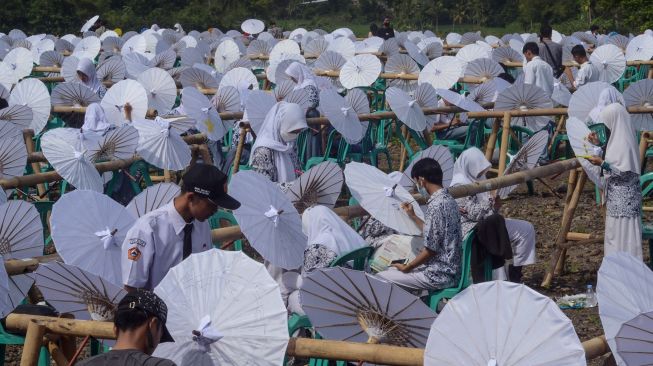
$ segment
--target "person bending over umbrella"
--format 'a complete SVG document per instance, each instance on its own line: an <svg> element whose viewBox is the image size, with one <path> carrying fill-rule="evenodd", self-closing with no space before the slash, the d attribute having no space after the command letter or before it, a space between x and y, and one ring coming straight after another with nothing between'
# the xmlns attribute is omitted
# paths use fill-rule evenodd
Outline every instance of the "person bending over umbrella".
<svg viewBox="0 0 653 366"><path fill-rule="evenodd" d="M165 342L174 342L165 325L167 318L167 307L163 300L151 291L143 290L137 290L124 296L118 305L114 318L114 331L118 337L115 346L108 352L78 363L79 366L108 366L112 365L135 366L146 365L169 366L175 366L175 362L165 359L151 356L159 344Z"/></svg>
<svg viewBox="0 0 653 366"><path fill-rule="evenodd" d="M168 204L139 218L127 234L122 246L124 254L121 262L123 282L127 291L132 291L136 288L153 289L167 275L168 270L192 254L212 249L211 230L207 220L221 207L233 210L239 207L240 203L226 193L227 177L216 167L211 165L196 163L184 174L180 195Z"/></svg>
<svg viewBox="0 0 653 366"><path fill-rule="evenodd" d="M107 92L107 89L97 77L95 65L90 59L86 58L79 59L78 65L76 71L78 77L83 84L91 89L101 100Z"/></svg>
<svg viewBox="0 0 653 366"><path fill-rule="evenodd" d="M462 240L460 218L456 202L447 189L442 187L443 172L438 162L430 158L424 158L415 164L411 173L412 178L416 183L419 192L428 200L425 221L420 220L413 210L410 202L404 202L401 207L423 231L424 237L424 247L418 256L408 264L395 264L390 268L377 274L381 278L399 285L411 291L443 289L454 286L459 280L461 275L462 255Z"/></svg>

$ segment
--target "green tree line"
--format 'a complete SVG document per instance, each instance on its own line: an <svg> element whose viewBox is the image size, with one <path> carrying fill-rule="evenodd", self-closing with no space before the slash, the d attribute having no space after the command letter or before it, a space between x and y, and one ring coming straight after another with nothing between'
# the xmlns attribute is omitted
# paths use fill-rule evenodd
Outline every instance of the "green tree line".
<svg viewBox="0 0 653 366"><path fill-rule="evenodd" d="M561 31L567 33L578 30L588 29L590 24L597 24L607 31L630 32L637 33L653 26L653 7L648 0L626 0L620 1L600 0L400 0L328 0L316 3L306 3L312 0L146 0L3 0L0 16L0 31L7 32L15 27L30 33L47 32L57 34L76 33L85 20L98 13L110 29L120 27L125 30L137 30L155 23L163 27L171 27L178 22L186 29L206 30L210 27L217 27L223 30L239 28L239 23L248 18L258 18L267 22L274 20L287 27L301 26L327 29L354 24L379 23L384 16L391 16L397 29L428 29L442 31L490 28L501 28L527 32L537 30L542 22L548 22Z"/></svg>

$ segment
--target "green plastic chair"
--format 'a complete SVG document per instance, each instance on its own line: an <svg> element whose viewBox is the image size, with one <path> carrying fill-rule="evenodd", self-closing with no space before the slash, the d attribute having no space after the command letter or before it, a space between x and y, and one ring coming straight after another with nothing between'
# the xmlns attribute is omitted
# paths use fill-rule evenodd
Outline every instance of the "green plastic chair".
<svg viewBox="0 0 653 366"><path fill-rule="evenodd" d="M323 162L328 161L334 162L342 166L345 164L345 160L349 149L349 145L344 138L340 138L338 146L338 150L335 158L330 157L334 142L337 131L334 128L329 134L325 151L323 156L312 157L308 158L304 168L305 171L309 170L312 167L318 165Z"/></svg>
<svg viewBox="0 0 653 366"><path fill-rule="evenodd" d="M219 209L214 215L209 218L209 224L212 229L217 229L223 227L222 221L226 221L230 223L230 225L235 226L239 224L231 212ZM233 245L233 249L237 251L242 251L242 240L240 239L235 241ZM220 249L222 243L219 241L215 241L217 242L213 242L214 247Z"/></svg>
<svg viewBox="0 0 653 366"><path fill-rule="evenodd" d="M388 163L389 170L392 171L392 160L388 145L391 135L391 131L392 119L387 119L379 121L370 121L371 134L373 147L369 154L370 164L378 168L378 157L382 154L385 156Z"/></svg>
<svg viewBox="0 0 653 366"><path fill-rule="evenodd" d="M352 251L344 254L333 260L329 266L332 267L337 267L342 266L350 262L354 262L352 268L356 270L364 271L366 267L368 261L374 252L374 248L369 246L359 248Z"/></svg>
<svg viewBox="0 0 653 366"><path fill-rule="evenodd" d="M472 146L479 147L480 149L484 141L484 120L473 120L469 125L464 143L461 143L457 140L442 140L436 139L433 141L433 145L441 145L447 147L456 159L463 151Z"/></svg>
<svg viewBox="0 0 653 366"><path fill-rule="evenodd" d="M462 262L461 271L461 277L458 283L455 287L448 288L431 292L429 294L426 298L426 302L429 307L435 311L437 311L437 306L442 299L451 299L471 284L471 271L470 267L471 257L471 248L474 234L474 230L471 230L464 239L462 245L462 253L461 258Z"/></svg>
<svg viewBox="0 0 653 366"><path fill-rule="evenodd" d="M25 338L17 335L11 334L5 331L4 327L0 323L0 366L4 366L5 362L6 350L6 345L13 345L20 346L24 345ZM49 353L45 347L41 347L39 355L38 366L50 366L50 357Z"/></svg>
<svg viewBox="0 0 653 366"><path fill-rule="evenodd" d="M646 223L642 221L642 239L648 241L649 249L649 267L653 269L653 223ZM640 178L640 184L642 188L642 199L647 198L651 198L653 195L653 172L642 175Z"/></svg>

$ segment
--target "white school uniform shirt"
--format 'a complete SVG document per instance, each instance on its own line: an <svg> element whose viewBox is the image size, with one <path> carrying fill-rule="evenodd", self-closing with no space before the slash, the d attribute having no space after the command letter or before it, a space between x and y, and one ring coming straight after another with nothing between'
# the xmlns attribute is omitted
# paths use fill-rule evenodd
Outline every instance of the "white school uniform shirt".
<svg viewBox="0 0 653 366"><path fill-rule="evenodd" d="M551 66L538 56L535 56L532 60L525 65L523 70L524 74L524 83L539 86L550 98L552 94L554 82L553 72Z"/></svg>
<svg viewBox="0 0 653 366"><path fill-rule="evenodd" d="M146 214L138 219L134 225L128 232L122 246L123 255L121 260L122 278L125 285L137 288L154 289L165 276L170 268L180 263L183 258L183 244L185 221L175 208L174 201ZM210 225L207 221L201 222L194 220L191 236L192 240L192 253L202 252L212 248L211 233Z"/></svg>
<svg viewBox="0 0 653 366"><path fill-rule="evenodd" d="M589 61L587 61L581 65L578 71L574 81L574 87L578 88L588 83L598 81L600 80L600 71L598 67Z"/></svg>

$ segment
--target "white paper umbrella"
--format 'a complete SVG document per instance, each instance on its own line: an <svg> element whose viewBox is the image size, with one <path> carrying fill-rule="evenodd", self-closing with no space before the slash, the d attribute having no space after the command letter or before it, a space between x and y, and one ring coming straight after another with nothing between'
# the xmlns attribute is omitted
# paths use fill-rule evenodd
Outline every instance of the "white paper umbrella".
<svg viewBox="0 0 653 366"><path fill-rule="evenodd" d="M653 353L650 348L650 345L653 341L653 311L641 314L627 322L623 323L621 328L615 337L616 343L616 351L627 365L644 365L653 363Z"/></svg>
<svg viewBox="0 0 653 366"><path fill-rule="evenodd" d="M336 52L332 51L325 51L319 56L313 65L313 70L329 71L333 72L340 71L346 62L343 56Z"/></svg>
<svg viewBox="0 0 653 366"><path fill-rule="evenodd" d="M66 82L81 82L77 74L77 67L79 62L79 58L73 56L69 56L64 59L61 69L61 74Z"/></svg>
<svg viewBox="0 0 653 366"><path fill-rule="evenodd" d="M259 89L259 85L255 75L250 70L240 67L238 67L228 71L222 78L219 84L219 88L227 86L238 88L242 82L246 82L253 86L253 89Z"/></svg>
<svg viewBox="0 0 653 366"><path fill-rule="evenodd" d="M43 254L43 228L38 211L33 205L27 202L19 200L10 200L0 206L0 255L7 259L13 258L18 259L32 258Z"/></svg>
<svg viewBox="0 0 653 366"><path fill-rule="evenodd" d="M430 158L436 160L439 164L442 170L443 174L442 186L447 189L451 182L453 176L454 160L453 156L446 146L435 145L437 146L432 146L415 154L415 155L408 166L403 173L402 181L407 183L401 185L413 187L414 183L411 176L414 165L419 161L425 158Z"/></svg>
<svg viewBox="0 0 653 366"><path fill-rule="evenodd" d="M438 108L438 99L437 94L434 88L428 83L424 83L417 86L417 88L414 93L414 97L419 107L423 109L428 108ZM428 127L430 127L438 121L438 115L432 114L434 115L425 115L426 122Z"/></svg>
<svg viewBox="0 0 653 366"><path fill-rule="evenodd" d="M223 137L227 131L219 115L217 110L204 95L195 88L191 87L185 87L182 92L182 104L186 113L195 120L196 126L200 132L205 133L210 140L217 141Z"/></svg>
<svg viewBox="0 0 653 366"><path fill-rule="evenodd" d="M7 179L18 176L22 176L27 162L27 152L24 141L23 139L12 138L9 136L3 136L0 140L0 178Z"/></svg>
<svg viewBox="0 0 653 366"><path fill-rule="evenodd" d="M339 80L344 87L348 89L359 87L368 86L375 82L381 71L382 65L378 58L375 56L367 54L355 56L345 63L340 72Z"/></svg>
<svg viewBox="0 0 653 366"><path fill-rule="evenodd" d="M27 273L22 275L18 275L8 276L7 281L8 292L7 305L11 312L19 305L20 305L27 296L29 291L34 283L34 281ZM4 267L0 271L6 273Z"/></svg>
<svg viewBox="0 0 653 366"><path fill-rule="evenodd" d="M495 103L495 110L523 110L547 108L552 108L553 105L550 99L542 89L534 85L521 83L515 84L508 88L499 94ZM517 117L512 119L511 124L519 124L527 127L533 131L538 131L544 127L548 122L550 118L546 116L537 116L533 117Z"/></svg>
<svg viewBox="0 0 653 366"><path fill-rule="evenodd" d="M8 88L6 87L1 83L0 84L0 98L7 99L9 98L10 94L10 92ZM31 122L31 118L30 116L30 120Z"/></svg>
<svg viewBox="0 0 653 366"><path fill-rule="evenodd" d="M631 114L631 120L638 130L645 131L653 129L653 79L642 79L628 86L624 91L623 96L627 107L640 107L650 109L652 113L640 114L642 113Z"/></svg>
<svg viewBox="0 0 653 366"><path fill-rule="evenodd" d="M266 366L279 365L283 363L288 340L287 315L277 283L271 278L263 265L249 258L241 252L232 252L217 250L211 250L193 255L171 269L154 291L168 306L168 315L166 326L176 342L160 344L153 355L171 360L180 365L210 366L215 365L257 365Z"/></svg>
<svg viewBox="0 0 653 366"><path fill-rule="evenodd" d="M259 131L264 121L267 114L276 103L276 100L272 94L259 90L251 91L247 99L245 111L251 127L255 134Z"/></svg>
<svg viewBox="0 0 653 366"><path fill-rule="evenodd" d="M614 88L608 83L597 81L599 82L590 82L580 87L577 91L573 93L569 103L568 113L570 117L578 118L579 120L587 122L592 119L591 111L597 106L600 95L606 88ZM601 121L593 121L595 124ZM615 88L614 92L619 93Z"/></svg>
<svg viewBox="0 0 653 366"><path fill-rule="evenodd" d="M42 137L41 144L43 153L50 164L54 167L55 171L76 188L84 190L92 190L98 192L103 192L103 182L99 173L86 155L86 151L80 151L80 148L72 145L70 141L62 138L54 133L57 129L46 132Z"/></svg>
<svg viewBox="0 0 653 366"><path fill-rule="evenodd" d="M22 134L22 130L27 129L31 123L33 117L31 107L20 105L12 105L8 107L0 110L0 125L3 129L3 131L14 130L18 133ZM6 135L4 134L0 136L6 137Z"/></svg>
<svg viewBox="0 0 653 366"><path fill-rule="evenodd" d="M435 88L449 89L457 82L462 73L463 67L462 63L454 57L450 56L442 56L431 61L423 68L418 77L418 84L427 83L431 84Z"/></svg>
<svg viewBox="0 0 653 366"><path fill-rule="evenodd" d="M75 266L58 262L53 262L40 265L34 274L36 285L43 295L44 299L60 313L68 313L74 315L75 319L102 321L112 321L119 302L126 294L121 286Z"/></svg>
<svg viewBox="0 0 653 366"><path fill-rule="evenodd" d="M124 110L125 104L129 103L132 107L132 119L144 119L147 111L148 99L147 92L143 86L138 82L134 80L123 80L110 87L102 100L101 105L105 112L109 122L117 126L122 125L125 119Z"/></svg>
<svg viewBox="0 0 653 366"><path fill-rule="evenodd" d="M300 49L298 44L292 40L288 39L278 42L273 48L270 53L270 60L272 61L273 59L280 60L286 59L290 55L294 54L295 55L300 55Z"/></svg>
<svg viewBox="0 0 653 366"><path fill-rule="evenodd" d="M645 320L640 315L653 311L653 273L641 260L625 252L618 252L605 256L598 272L597 291L597 297L599 305L599 313L606 338L618 365L645 365L647 362L625 362L633 358L641 360L645 352L650 353L650 345L639 343L639 356L630 352L621 352L620 345L624 340L617 338L619 332L630 333L632 326ZM639 339L646 334L649 338L651 329L642 329L632 338Z"/></svg>
<svg viewBox="0 0 653 366"><path fill-rule="evenodd" d="M255 19L246 19L241 25L241 29L245 32L250 34L253 35L260 33L265 29L265 25L264 24L261 20Z"/></svg>
<svg viewBox="0 0 653 366"><path fill-rule="evenodd" d="M241 55L237 44L233 40L229 39L226 39L220 43L216 49L214 57L214 64L217 71L221 73L226 73L227 69L231 64L239 59Z"/></svg>
<svg viewBox="0 0 653 366"><path fill-rule="evenodd" d="M392 73L401 75L404 74L418 74L420 70L416 62L410 57L404 54L397 54L388 58L385 65L385 73ZM397 87L407 92L411 92L416 88L417 80L393 79L387 81L390 87L391 86Z"/></svg>
<svg viewBox="0 0 653 366"><path fill-rule="evenodd" d="M125 209L134 217L138 218L171 202L174 198L178 196L181 190L179 186L173 183L159 183L147 188L132 199Z"/></svg>
<svg viewBox="0 0 653 366"><path fill-rule="evenodd" d="M327 46L327 51L332 51L337 53L343 56L346 60L350 60L351 58L355 56L355 46L353 42L348 38L344 37L340 37L330 42L328 48Z"/></svg>
<svg viewBox="0 0 653 366"><path fill-rule="evenodd" d="M345 139L348 143L353 144L360 142L366 132L361 124L355 111L351 107L347 106L345 99L338 94L335 90L325 90L320 93L320 109L329 120L331 124Z"/></svg>
<svg viewBox="0 0 653 366"><path fill-rule="evenodd" d="M626 51L626 61L643 61L650 60L653 56L653 36L644 34L642 34L632 39L628 44Z"/></svg>
<svg viewBox="0 0 653 366"><path fill-rule="evenodd" d="M393 55L398 54L400 51L399 45L396 39L397 38L392 38L385 40L379 51L380 52L385 55L389 57Z"/></svg>
<svg viewBox="0 0 653 366"><path fill-rule="evenodd" d="M600 173L600 168L589 163L585 158L589 156L600 155L601 150L590 142L588 141L587 137L591 132L585 123L575 117L570 116L566 122L566 129L568 138L575 155L578 157L584 170L592 182L594 182L597 186L601 186Z"/></svg>
<svg viewBox="0 0 653 366"><path fill-rule="evenodd" d="M340 194L344 180L343 172L339 165L328 161L313 167L299 177L288 190L286 194L300 214L306 209L316 205L320 205L333 208Z"/></svg>
<svg viewBox="0 0 653 366"><path fill-rule="evenodd" d="M126 69L128 77L132 79L136 79L141 73L150 68L149 64L150 60L142 54L135 52L122 55L122 59L125 64Z"/></svg>
<svg viewBox="0 0 653 366"><path fill-rule="evenodd" d="M179 135L178 133L171 131L171 126L169 121L159 117L154 120L147 120L143 119L134 121L133 126L139 131L139 142L137 152L147 162L161 169L176 170L183 170L189 165L191 158L190 148Z"/></svg>
<svg viewBox="0 0 653 366"><path fill-rule="evenodd" d="M515 155L510 158L510 162L504 171L504 175L507 175L534 168L537 164L539 159L547 146L548 138L548 131L543 130L534 134L520 149ZM512 185L514 186L505 187L498 190L497 195L504 200L518 185Z"/></svg>
<svg viewBox="0 0 653 366"><path fill-rule="evenodd" d="M449 45L453 45L460 44L461 39L462 37L461 35L457 33L451 32L452 33L448 33L446 37L446 43Z"/></svg>
<svg viewBox="0 0 653 366"><path fill-rule="evenodd" d="M110 81L116 83L125 78L127 72L125 64L121 58L114 56L100 63L97 70L97 76L99 80L104 81Z"/></svg>
<svg viewBox="0 0 653 366"><path fill-rule="evenodd" d="M218 91L214 96L211 101L212 105L221 113L228 112L237 112L241 110L240 97L237 89L233 87L227 86L218 90Z"/></svg>
<svg viewBox="0 0 653 366"><path fill-rule="evenodd" d="M184 66L191 67L195 64L198 63L202 64L205 63L205 59L202 53L199 49L195 48L187 48L182 51L181 60L181 65Z"/></svg>
<svg viewBox="0 0 653 366"><path fill-rule="evenodd" d="M500 63L513 62L523 62L524 58L521 53L509 47L500 47L492 50L492 59Z"/></svg>
<svg viewBox="0 0 653 366"><path fill-rule="evenodd" d="M58 252L66 264L73 265L101 277L118 286L123 284L120 265L123 253L121 247L128 230L132 227L136 219L124 207L107 196L97 192L84 190L77 190L64 194L53 206L51 221L52 231L52 237Z"/></svg>
<svg viewBox="0 0 653 366"><path fill-rule="evenodd" d="M304 49L304 56L308 58L318 58L322 53L326 52L329 45L329 42L322 38L318 38L312 40L306 44L306 46Z"/></svg>
<svg viewBox="0 0 653 366"><path fill-rule="evenodd" d="M346 165L345 172L346 183L354 198L359 202L361 206L375 218L385 225L407 235L421 235L422 232L401 208L400 205L405 202L411 202L416 215L423 220L423 213L410 193L391 179L384 173L372 166L366 164L351 162Z"/></svg>
<svg viewBox="0 0 653 366"><path fill-rule="evenodd" d="M426 54L419 50L419 48L413 43L409 41L404 43L404 47L408 53L408 54L413 60L419 64L419 65L424 66L429 63L429 59L426 55Z"/></svg>
<svg viewBox="0 0 653 366"><path fill-rule="evenodd" d="M466 365L475 366L498 365L512 366L529 365L557 365L582 366L586 365L584 350L571 322L551 299L536 292L524 285L503 281L494 281L474 285L466 289L449 302L432 325L425 351L424 366L443 365Z"/></svg>
<svg viewBox="0 0 653 366"><path fill-rule="evenodd" d="M396 87L391 87L386 90L386 96L388 104L395 113L398 119L400 120L410 128L419 132L423 131L427 125L425 117L420 105L404 91Z"/></svg>
<svg viewBox="0 0 653 366"><path fill-rule="evenodd" d="M172 68L176 61L177 57L176 53L172 50L167 50L167 51L159 53L149 62L149 66L156 68L160 68L164 70L168 70Z"/></svg>
<svg viewBox="0 0 653 366"><path fill-rule="evenodd" d="M193 87L207 89L217 89L219 85L219 81L210 73L205 70L195 67L191 67L182 71L180 77L180 81L183 87Z"/></svg>
<svg viewBox="0 0 653 366"><path fill-rule="evenodd" d="M51 102L53 106L66 106L85 107L93 103L99 103L100 100L96 93L84 84L75 82L64 82L57 85L52 91L51 98Z"/></svg>
<svg viewBox="0 0 653 366"><path fill-rule="evenodd" d="M619 34L608 37L606 40L607 45L608 44L612 44L618 47L621 51L625 53L627 49L627 46L630 40L628 37Z"/></svg>
<svg viewBox="0 0 653 366"><path fill-rule="evenodd" d="M481 112L486 110L483 107L469 99L466 98L462 95L447 89L435 89L436 93L442 98L460 108L466 111L473 112Z"/></svg>
<svg viewBox="0 0 653 366"><path fill-rule="evenodd" d="M72 55L80 59L83 58L88 58L92 60L97 56L101 48L101 42L98 37L90 36L83 39L77 43L75 47Z"/></svg>
<svg viewBox="0 0 653 366"><path fill-rule="evenodd" d="M232 177L229 187L229 193L242 204L234 213L243 233L251 244L263 257L274 265L288 270L299 268L303 262L303 251L306 246L307 239L302 230L300 216L290 200L280 190L276 185L263 176L252 171L242 171Z"/></svg>
<svg viewBox="0 0 653 366"><path fill-rule="evenodd" d="M31 50L33 61L35 64L39 65L42 54L48 51L54 51L54 42L49 39L43 39L33 46Z"/></svg>
<svg viewBox="0 0 653 366"><path fill-rule="evenodd" d="M121 49L124 44L124 41L119 37L108 37L104 39L100 38L102 42L102 48L104 52L104 53L109 52L119 54Z"/></svg>
<svg viewBox="0 0 653 366"><path fill-rule="evenodd" d="M620 79L626 67L626 59L622 51L616 46L610 44L606 44L595 49L590 56L590 60L593 64L597 65L600 71L599 77L602 82L613 83Z"/></svg>
<svg viewBox="0 0 653 366"><path fill-rule="evenodd" d="M34 78L30 78L22 81L17 84L12 91L9 100L9 104L27 106L32 109L33 117L29 127L34 130L35 133L39 133L45 126L49 117L51 107L49 94L47 88L44 83Z"/></svg>
<svg viewBox="0 0 653 366"><path fill-rule="evenodd" d="M61 67L63 63L64 59L63 55L56 51L52 50L53 51L47 51L43 52L40 56L39 62L40 66L48 66Z"/></svg>
<svg viewBox="0 0 653 366"><path fill-rule="evenodd" d="M129 38L123 45L121 49L121 54L126 55L132 53L136 53L145 54L146 49L147 47L147 43L146 38L142 35L136 35Z"/></svg>
<svg viewBox="0 0 653 366"><path fill-rule="evenodd" d="M139 135L137 130L133 127L129 125L123 125L107 132L100 138L95 139L90 138L83 141L87 150L87 154L92 162L97 162L115 160L128 159L133 157L136 151L138 145Z"/></svg>
<svg viewBox="0 0 653 366"><path fill-rule="evenodd" d="M553 87L553 92L551 98L554 102L565 107L569 105L572 95L572 94L569 90L561 81L555 80Z"/></svg>
<svg viewBox="0 0 653 366"><path fill-rule="evenodd" d="M436 317L436 313L417 297L405 291L395 284L380 279L364 272L337 267L315 270L305 277L300 290L300 296L302 307L318 332L327 339L357 342L378 343L400 346L422 348L426 343L429 328Z"/></svg>
<svg viewBox="0 0 653 366"><path fill-rule="evenodd" d="M80 30L81 33L83 33L87 31L96 23L99 18L99 15L95 15L84 23Z"/></svg>
<svg viewBox="0 0 653 366"><path fill-rule="evenodd" d="M465 69L468 63L476 59L485 58L489 57L487 50L483 47L476 44L468 44L462 48L457 52L455 57L460 60L463 65L463 69Z"/></svg>
<svg viewBox="0 0 653 366"><path fill-rule="evenodd" d="M504 80L502 79L493 79L483 83L472 89L467 97L470 100L476 103L481 105L489 103L494 103L498 95L497 86L497 80Z"/></svg>
<svg viewBox="0 0 653 366"><path fill-rule="evenodd" d="M0 269L0 317L4 318L15 309L10 299L9 277L4 267ZM4 260L2 256L0 256L0 260Z"/></svg>
<svg viewBox="0 0 653 366"><path fill-rule="evenodd" d="M9 69L12 72L15 82L24 78L30 74L32 70L33 63L31 51L27 49L22 47L18 47L13 49L7 53L2 61Z"/></svg>
<svg viewBox="0 0 653 366"><path fill-rule="evenodd" d="M478 78L483 80L483 81L494 78L498 76L504 72L503 68L499 64L499 63L491 59L487 58L480 58L472 60L468 63L466 67L464 72L465 76Z"/></svg>
<svg viewBox="0 0 653 366"><path fill-rule="evenodd" d="M165 70L158 68L150 68L139 75L137 80L144 88L147 94L148 102L148 108L156 110L161 113L169 111L174 105L177 95L177 89L174 81L170 75Z"/></svg>

